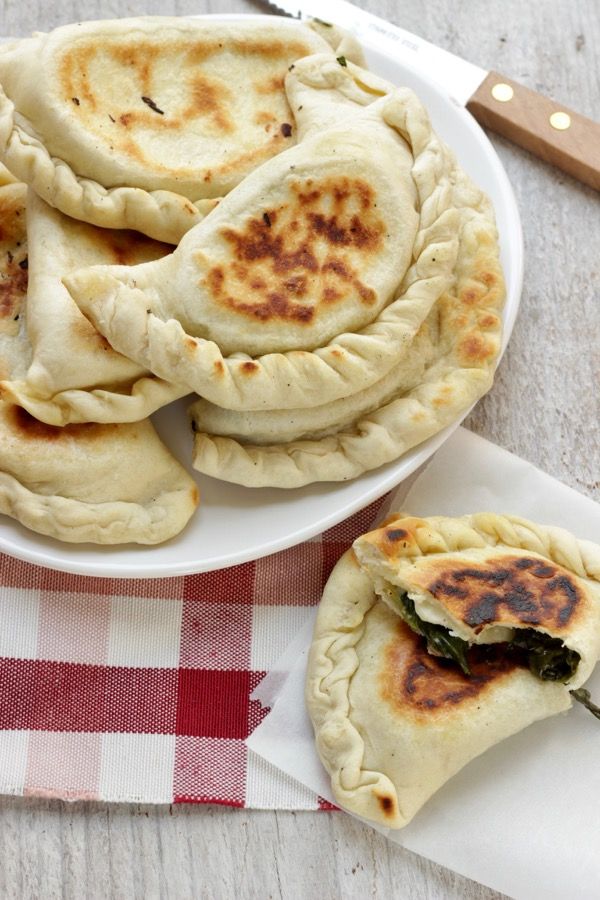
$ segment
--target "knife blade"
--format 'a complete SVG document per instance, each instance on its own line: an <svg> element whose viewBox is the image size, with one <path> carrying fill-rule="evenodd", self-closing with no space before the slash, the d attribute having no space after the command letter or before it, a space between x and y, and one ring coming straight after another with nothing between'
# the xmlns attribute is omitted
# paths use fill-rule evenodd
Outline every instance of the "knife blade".
<svg viewBox="0 0 600 900"><path fill-rule="evenodd" d="M455 102L465 107L484 126L526 149L539 158L557 167L596 190L600 190L600 124L496 72L483 69L345 0L263 0L273 11L300 19L315 19L323 23L340 25L364 42L371 42L389 54L401 57L406 64L429 79L433 78Z"/></svg>

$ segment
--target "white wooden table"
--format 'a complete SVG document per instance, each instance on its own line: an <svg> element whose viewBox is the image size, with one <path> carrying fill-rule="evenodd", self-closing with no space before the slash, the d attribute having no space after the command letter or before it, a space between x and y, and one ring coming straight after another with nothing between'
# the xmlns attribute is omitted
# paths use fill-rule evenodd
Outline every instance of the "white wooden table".
<svg viewBox="0 0 600 900"><path fill-rule="evenodd" d="M384 898L489 900L501 896L388 843L376 833L341 814L257 812L214 807L149 807L0 798L0 898L229 898ZM493 389L466 422L471 429L529 460L581 492L600 500L600 196L500 139L491 136L515 188L521 210L526 245L526 274L520 315ZM600 6L596 0L501 0L402 0L359 0L359 4L482 66L495 69L553 97L593 118L600 119ZM263 11L261 6L248 0L122 0L0 0L0 33L21 36L71 21L128 15Z"/></svg>

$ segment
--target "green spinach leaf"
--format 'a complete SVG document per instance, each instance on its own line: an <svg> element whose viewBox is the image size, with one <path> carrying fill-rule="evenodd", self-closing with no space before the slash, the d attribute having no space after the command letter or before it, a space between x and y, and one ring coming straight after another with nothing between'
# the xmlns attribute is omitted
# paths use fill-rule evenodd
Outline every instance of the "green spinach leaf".
<svg viewBox="0 0 600 900"><path fill-rule="evenodd" d="M407 593L399 591L396 597L401 615L404 620L414 632L424 637L427 643L427 650L433 655L440 656L454 660L466 675L470 675L471 671L466 656L467 651L469 646L467 642L450 634L448 630L441 625L427 622L421 619L416 612L414 603Z"/></svg>
<svg viewBox="0 0 600 900"><path fill-rule="evenodd" d="M580 703L597 718L600 718L600 707L592 702L590 693L587 689L581 688L570 691L571 696Z"/></svg>
<svg viewBox="0 0 600 900"><path fill-rule="evenodd" d="M560 639L532 629L518 629L509 645L510 648L521 649L526 652L530 671L542 680L546 680L566 682L574 675L581 658L577 652L565 646Z"/></svg>
<svg viewBox="0 0 600 900"><path fill-rule="evenodd" d="M504 645L507 653L516 652L524 652L530 671L540 679L566 682L573 676L580 661L580 655L575 651L565 646L561 639L530 629L517 629L512 640ZM414 603L406 592L397 591L396 600L402 617L412 630L426 639L428 651L433 654L455 660L466 675L471 674L467 656L470 644L462 639L451 634L448 629L440 625L427 622L420 618L416 611Z"/></svg>

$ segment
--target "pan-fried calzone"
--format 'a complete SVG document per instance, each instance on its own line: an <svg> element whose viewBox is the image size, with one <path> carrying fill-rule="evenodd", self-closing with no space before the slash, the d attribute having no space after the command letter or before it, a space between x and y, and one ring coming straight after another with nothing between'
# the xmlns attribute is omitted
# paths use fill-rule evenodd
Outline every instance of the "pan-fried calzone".
<svg viewBox="0 0 600 900"><path fill-rule="evenodd" d="M108 228L134 228L160 240L175 242L223 195L255 168L295 142L295 125L283 88L283 79L292 62L313 52L327 52L335 59L330 43L305 25L275 17L246 21L160 17L141 17L71 24L0 47L0 156L9 168L49 203L72 217Z"/></svg>
<svg viewBox="0 0 600 900"><path fill-rule="evenodd" d="M438 788L469 761L503 739L536 721L571 707L571 692L588 678L600 654L600 548L561 529L541 526L516 517L479 514L458 519L399 517L357 540L336 566L326 586L318 616L309 660L306 696L321 758L330 775L336 800L351 812L394 828L403 827Z"/></svg>

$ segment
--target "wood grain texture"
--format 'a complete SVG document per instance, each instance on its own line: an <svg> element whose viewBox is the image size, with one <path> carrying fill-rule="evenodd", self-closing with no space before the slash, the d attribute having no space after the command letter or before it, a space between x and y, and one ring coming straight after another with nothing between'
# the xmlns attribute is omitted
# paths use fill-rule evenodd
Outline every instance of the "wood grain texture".
<svg viewBox="0 0 600 900"><path fill-rule="evenodd" d="M388 843L375 832L340 814L255 812L214 807L144 807L0 798L0 897L5 898L208 898L284 898L290 900L321 898L407 898L411 900L496 900L501 896ZM490 135L511 179L522 214L526 254L526 274L520 315L492 391L479 403L467 422L469 428L522 456L581 492L600 501L600 260L600 202L598 194L498 137ZM488 69L492 68L592 118L598 118L598 83L600 68L600 9L596 0L542 0L534 5L518 0L473 0L460 4L447 0L358 0L362 6ZM262 11L262 7L247 0L124 0L0 0L0 32L19 35L73 21L122 15Z"/></svg>
<svg viewBox="0 0 600 900"><path fill-rule="evenodd" d="M479 123L516 144L596 190L600 190L600 124L496 72L491 71L467 104L467 108ZM563 128L553 126L553 116L558 115L567 118ZM502 92L499 96L494 95L499 87Z"/></svg>

